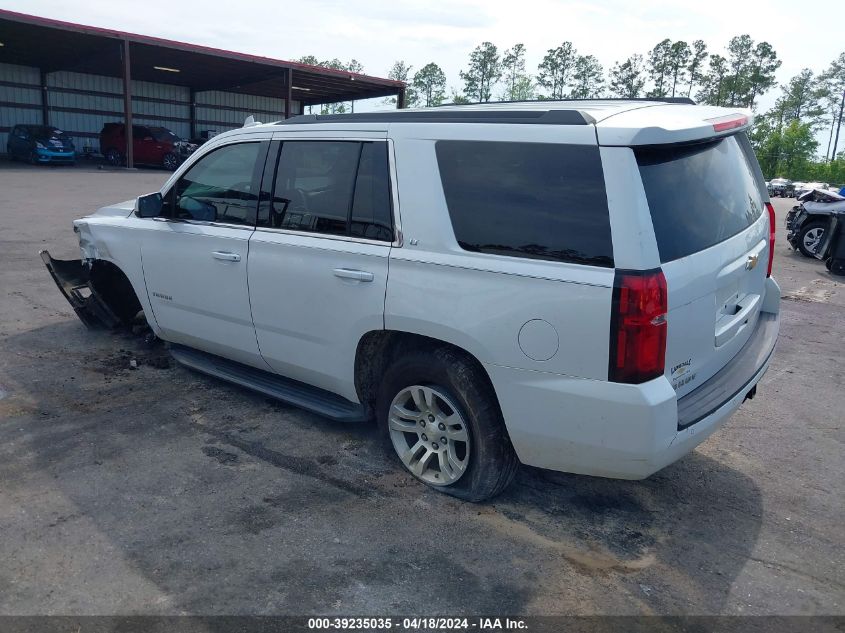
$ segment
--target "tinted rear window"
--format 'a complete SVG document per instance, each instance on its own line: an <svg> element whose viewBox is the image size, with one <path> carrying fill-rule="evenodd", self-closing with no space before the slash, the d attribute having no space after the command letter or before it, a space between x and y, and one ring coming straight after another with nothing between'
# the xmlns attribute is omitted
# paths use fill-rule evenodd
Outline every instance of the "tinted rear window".
<svg viewBox="0 0 845 633"><path fill-rule="evenodd" d="M754 171L736 137L731 136L714 142L691 145L641 149L635 151L653 222L661 261L666 263L705 249L721 242L745 230L759 218L763 209L763 202Z"/></svg>
<svg viewBox="0 0 845 633"><path fill-rule="evenodd" d="M437 141L435 148L446 201L457 241L464 250L510 256L581 263L607 267L613 267L613 255L607 202L598 147L555 144L460 141Z"/></svg>

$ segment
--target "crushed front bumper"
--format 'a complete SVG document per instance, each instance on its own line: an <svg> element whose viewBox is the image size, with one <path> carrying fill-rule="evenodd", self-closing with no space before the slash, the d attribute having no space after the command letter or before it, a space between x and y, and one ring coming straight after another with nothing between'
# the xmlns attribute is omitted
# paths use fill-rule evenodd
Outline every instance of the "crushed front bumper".
<svg viewBox="0 0 845 633"><path fill-rule="evenodd" d="M106 304L91 285L89 277L89 270L80 259L71 261L53 259L47 250L41 250L40 256L58 287L80 319L88 328L99 329L103 328L112 329L120 325L120 320Z"/></svg>

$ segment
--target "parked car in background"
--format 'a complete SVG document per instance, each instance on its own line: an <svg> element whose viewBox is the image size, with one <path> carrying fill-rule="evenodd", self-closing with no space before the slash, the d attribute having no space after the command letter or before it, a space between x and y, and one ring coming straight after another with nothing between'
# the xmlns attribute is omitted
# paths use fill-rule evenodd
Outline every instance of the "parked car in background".
<svg viewBox="0 0 845 633"><path fill-rule="evenodd" d="M794 193L794 186L791 180L780 178L771 180L769 189L772 196L785 197L793 197Z"/></svg>
<svg viewBox="0 0 845 633"><path fill-rule="evenodd" d="M74 164L76 160L76 153L74 145L70 137L63 131L53 126L37 125L15 125L9 134L7 145L7 153L12 160L25 160L35 164L44 164L55 163Z"/></svg>
<svg viewBox="0 0 845 633"><path fill-rule="evenodd" d="M795 197L797 198L811 191L816 190L823 190L825 191L829 189L829 184L820 182L809 182L805 183L797 183L794 193Z"/></svg>
<svg viewBox="0 0 845 633"><path fill-rule="evenodd" d="M132 125L133 141L133 155L134 163L139 164L164 167L169 170L174 170L196 149L196 145L184 140L167 128L138 125ZM111 165L121 165L125 163L125 150L126 146L125 131L126 126L122 123L106 123L100 134L100 151Z"/></svg>

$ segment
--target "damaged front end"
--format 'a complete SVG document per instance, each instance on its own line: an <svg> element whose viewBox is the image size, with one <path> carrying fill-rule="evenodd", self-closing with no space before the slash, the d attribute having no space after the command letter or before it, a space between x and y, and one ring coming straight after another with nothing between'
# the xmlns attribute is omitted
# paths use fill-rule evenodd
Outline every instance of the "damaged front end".
<svg viewBox="0 0 845 633"><path fill-rule="evenodd" d="M122 323L122 319L109 306L108 300L96 290L92 281L92 267L86 262L79 260L57 260L52 258L47 250L41 250L40 256L58 287L80 319L88 327L94 329L114 329Z"/></svg>

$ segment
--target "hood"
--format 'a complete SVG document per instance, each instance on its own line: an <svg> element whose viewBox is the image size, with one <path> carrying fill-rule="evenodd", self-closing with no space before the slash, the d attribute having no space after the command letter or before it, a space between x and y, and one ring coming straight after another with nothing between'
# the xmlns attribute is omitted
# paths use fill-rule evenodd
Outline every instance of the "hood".
<svg viewBox="0 0 845 633"><path fill-rule="evenodd" d="M127 217L133 213L137 199L132 199L102 207L88 217Z"/></svg>

